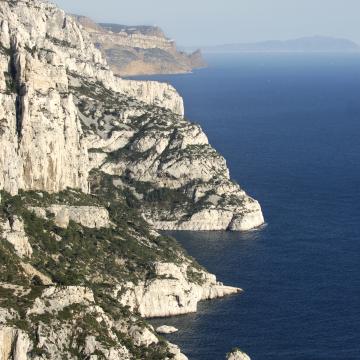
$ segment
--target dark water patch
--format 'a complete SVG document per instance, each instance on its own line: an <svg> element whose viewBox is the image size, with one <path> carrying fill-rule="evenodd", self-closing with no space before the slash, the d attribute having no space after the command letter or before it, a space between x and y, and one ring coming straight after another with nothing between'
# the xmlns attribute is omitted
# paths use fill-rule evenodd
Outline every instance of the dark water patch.
<svg viewBox="0 0 360 360"><path fill-rule="evenodd" d="M201 123L211 142L227 159L232 175L247 191L261 202L268 226L259 231L241 234L220 232L210 233L172 232L185 248L224 283L245 288L245 294L200 304L198 313L164 320L156 320L157 324L169 324L179 328L179 332L167 338L180 345L191 360L222 360L226 352L237 345L249 353L254 360L360 360L360 121L360 57L356 55L327 55L315 56L297 55L259 55L215 56L208 59L210 67L190 75L154 77L172 83L185 98L187 117Z"/></svg>

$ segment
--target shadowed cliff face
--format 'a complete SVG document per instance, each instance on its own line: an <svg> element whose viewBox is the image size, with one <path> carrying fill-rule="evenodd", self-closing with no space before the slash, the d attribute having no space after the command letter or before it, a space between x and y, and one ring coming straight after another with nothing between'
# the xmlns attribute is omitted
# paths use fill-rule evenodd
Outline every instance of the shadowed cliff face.
<svg viewBox="0 0 360 360"><path fill-rule="evenodd" d="M200 51L197 51L192 54L188 54L177 50L175 41L167 39L161 28L149 26L129 26L113 24L97 24L87 17L73 15L74 17L91 35L93 42L103 53L106 57L113 71L120 76L162 74L185 73L197 68L205 67L206 63L203 58Z"/></svg>

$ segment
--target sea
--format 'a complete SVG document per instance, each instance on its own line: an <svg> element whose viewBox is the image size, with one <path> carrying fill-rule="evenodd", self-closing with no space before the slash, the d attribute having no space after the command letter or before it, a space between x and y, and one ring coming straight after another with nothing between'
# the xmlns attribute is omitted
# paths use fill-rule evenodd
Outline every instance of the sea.
<svg viewBox="0 0 360 360"><path fill-rule="evenodd" d="M243 294L201 303L198 313L166 319L153 320L154 325L172 325L180 330L166 338L179 345L190 360L224 360L227 352L236 347L248 353L252 360L360 360L360 54L263 54L220 54L207 56L209 67L190 74L145 77L173 84L184 98L187 118L200 124L208 136L211 144L226 158L232 176L247 192L261 203L267 225L255 231L241 233L219 232L170 232L191 255L226 284L244 288Z"/></svg>

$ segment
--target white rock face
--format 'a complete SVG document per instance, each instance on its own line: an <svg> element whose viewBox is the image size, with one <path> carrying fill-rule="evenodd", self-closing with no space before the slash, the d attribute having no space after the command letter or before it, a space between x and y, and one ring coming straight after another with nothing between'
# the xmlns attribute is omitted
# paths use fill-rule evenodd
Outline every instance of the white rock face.
<svg viewBox="0 0 360 360"><path fill-rule="evenodd" d="M72 319L59 321L56 317L56 314L67 308L70 314L74 312L74 320L78 317L88 316L92 318L95 323L104 323L109 332L100 335L107 336L114 341L117 339L115 334L111 332L114 325L112 321L104 312L102 308L94 304L94 299L91 290L81 287L51 287L44 291L40 297L36 299L33 308L27 312L27 316L34 316L34 314L48 314L49 320L45 322L40 322L36 329L36 341L34 345L37 349L47 353L49 359L57 360L61 360L65 358L74 359L78 358L78 356L70 354L69 349L72 349L88 358L97 359L96 355L102 354L106 359L120 360L126 360L131 359L128 350L123 346L106 346L97 339L97 337L90 335L83 339L84 343L77 343L78 336L83 337L83 332L90 330L85 328L80 328L76 326Z"/></svg>
<svg viewBox="0 0 360 360"><path fill-rule="evenodd" d="M178 94L176 90L170 85L153 81L119 80L115 78L115 83L113 86L114 91L123 92L130 96L149 104L155 105L169 109L175 113L182 116L184 115L184 105L183 100Z"/></svg>
<svg viewBox="0 0 360 360"><path fill-rule="evenodd" d="M20 330L13 328L4 326L0 326L0 360L9 360L7 359L15 360L27 360L28 358L27 354L31 349L31 343L29 338L27 334Z"/></svg>
<svg viewBox="0 0 360 360"><path fill-rule="evenodd" d="M227 355L226 359L229 360L251 360L249 356L241 351L239 350L235 350L233 351Z"/></svg>
<svg viewBox="0 0 360 360"><path fill-rule="evenodd" d="M162 334L171 334L177 332L178 330L177 328L170 326L165 325L158 327L156 330L157 333Z"/></svg>
<svg viewBox="0 0 360 360"><path fill-rule="evenodd" d="M0 230L2 230L1 234L3 238L13 245L18 256L22 258L27 257L31 257L33 250L29 242L29 240L25 232L24 225L23 221L19 218L15 216L11 221L7 220L0 224Z"/></svg>
<svg viewBox="0 0 360 360"><path fill-rule="evenodd" d="M194 213L190 218L182 222L177 221L179 220L169 221L153 221L149 219L157 229L164 230L174 230L204 231L223 230L228 229L229 225L233 219L233 215L232 211L222 210L216 209L215 207L213 208L203 209L198 212Z"/></svg>
<svg viewBox="0 0 360 360"><path fill-rule="evenodd" d="M103 228L110 227L111 224L108 211L104 208L93 206L78 206L56 205L52 205L46 208L36 207L30 207L29 209L33 211L36 215L42 218L47 218L47 212L54 216L54 221L56 225L63 228L67 228L70 220L89 228Z"/></svg>
<svg viewBox="0 0 360 360"><path fill-rule="evenodd" d="M1 110L6 120L2 122L2 134L0 138L0 145L4 152L4 156L0 162L1 175L0 187L13 194L17 193L18 189L38 189L54 192L64 189L69 186L87 191L87 151L82 142L82 133L76 108L73 102L72 95L68 93L68 81L64 66L46 58L40 53L33 57L26 49L42 45L36 42L40 34L35 30L46 31L46 22L39 24L39 29L35 26L32 33L28 32L24 23L34 23L29 19L39 18L39 12L25 3L19 4L16 8L18 12L11 8L8 2L2 2L0 20L8 33L2 32L0 40L5 45L8 39L9 56L1 55L0 66L3 72L7 72L11 68L9 75L13 88L11 93L8 85L2 87L2 105ZM5 156L12 155L11 164Z"/></svg>
<svg viewBox="0 0 360 360"><path fill-rule="evenodd" d="M105 153L109 153L116 150L123 148L127 144L134 134L134 131L129 129L125 129L121 131L113 131L110 137L105 139L95 135L91 135L86 137L88 148L97 149L102 149Z"/></svg>
<svg viewBox="0 0 360 360"><path fill-rule="evenodd" d="M163 230L196 231L218 231L222 230L241 231L247 231L259 227L264 223L264 219L260 205L258 202L251 199L253 202L250 203L241 207L235 206L227 206L221 210L216 204L211 204L204 208L200 209L189 217L182 219L183 213L167 214L160 211L154 220L154 213L146 214L145 216L149 223L151 223L156 229ZM175 220L166 220L166 217L172 218Z"/></svg>
<svg viewBox="0 0 360 360"><path fill-rule="evenodd" d="M246 211L240 215L235 215L228 227L229 230L236 231L247 231L258 227L264 224L264 218L259 203L255 202L248 207Z"/></svg>
<svg viewBox="0 0 360 360"><path fill-rule="evenodd" d="M241 292L241 289L232 287L225 286L217 282L215 276L204 272L199 272L198 276L202 277L202 284L191 283L188 278L186 265L180 267L171 263L156 263L155 268L156 278L147 282L136 285L129 283L125 286L119 289L120 297L119 301L125 306L129 306L130 309L138 311L143 317L164 317L189 313L196 312L198 302L202 300L214 299Z"/></svg>
<svg viewBox="0 0 360 360"><path fill-rule="evenodd" d="M67 308L71 313L75 310L74 318L88 316L92 318L95 324L103 324L105 329L101 336L105 336L115 343L119 341L113 330L116 325L113 321L104 311L101 307L95 304L94 296L91 290L84 287L76 286L69 286L65 287L57 286L53 286L45 289L41 295L36 299L32 308L27 311L27 316L47 314L50 319L46 322L40 322L36 329L36 343L32 344L38 349L47 353L49 359L56 360L61 360L65 358L74 359L79 358L69 353L69 348L81 353L84 357L96 360L101 354L105 359L118 360L130 360L130 355L128 349L122 345L106 345L94 335L87 335L82 346L76 343L76 339L89 329L74 326L72 319L59 321L55 315ZM28 359L24 351L24 357L20 359Z"/></svg>

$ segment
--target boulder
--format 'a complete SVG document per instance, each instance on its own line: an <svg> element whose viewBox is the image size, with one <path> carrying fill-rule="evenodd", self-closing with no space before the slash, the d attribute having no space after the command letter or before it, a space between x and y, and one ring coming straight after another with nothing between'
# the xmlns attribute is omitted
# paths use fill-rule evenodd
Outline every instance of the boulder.
<svg viewBox="0 0 360 360"><path fill-rule="evenodd" d="M165 325L158 327L156 330L157 333L162 334L171 334L177 332L178 330L177 328L170 326Z"/></svg>

